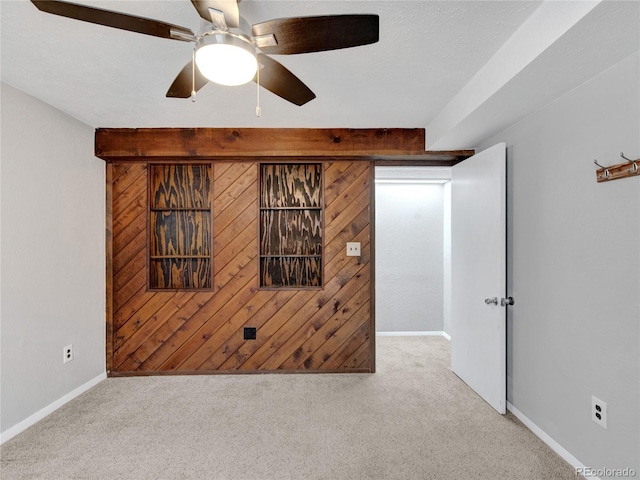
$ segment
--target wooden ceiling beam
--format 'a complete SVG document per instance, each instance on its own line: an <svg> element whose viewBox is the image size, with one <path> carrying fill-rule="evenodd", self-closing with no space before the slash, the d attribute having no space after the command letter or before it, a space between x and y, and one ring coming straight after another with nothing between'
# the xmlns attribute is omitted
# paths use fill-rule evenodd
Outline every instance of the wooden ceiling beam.
<svg viewBox="0 0 640 480"><path fill-rule="evenodd" d="M300 128L282 129L248 128L100 128L95 131L95 155L108 162L145 161L162 160L181 161L208 160L245 161L249 158L274 159L322 159L329 157L354 160L372 160L381 165L452 165L473 154L472 150L437 152L425 151L425 130L396 128L384 129L304 129Z"/></svg>

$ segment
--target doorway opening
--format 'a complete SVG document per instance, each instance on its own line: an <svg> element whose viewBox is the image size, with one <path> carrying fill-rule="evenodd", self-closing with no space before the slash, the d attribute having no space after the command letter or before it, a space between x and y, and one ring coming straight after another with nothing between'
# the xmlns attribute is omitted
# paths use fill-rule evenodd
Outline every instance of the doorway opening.
<svg viewBox="0 0 640 480"><path fill-rule="evenodd" d="M375 167L375 290L376 336L413 336L438 335L450 340L451 318L451 167L395 167Z"/></svg>

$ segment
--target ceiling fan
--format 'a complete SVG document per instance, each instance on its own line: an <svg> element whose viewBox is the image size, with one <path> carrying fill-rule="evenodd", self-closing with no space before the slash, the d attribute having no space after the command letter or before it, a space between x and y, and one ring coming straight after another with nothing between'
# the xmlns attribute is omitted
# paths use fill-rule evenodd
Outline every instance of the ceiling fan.
<svg viewBox="0 0 640 480"><path fill-rule="evenodd" d="M370 14L297 17L270 20L250 26L239 13L238 0L190 0L203 21L197 34L187 28L147 18L57 0L30 0L38 9L44 12L96 24L168 39L195 43L194 54L177 76L167 92L166 97L187 98L191 97L210 81L225 85L239 85L253 80L266 89L286 100L300 106L315 98L315 94L297 77L268 54L296 54L325 51L365 45L377 42L379 38L379 16Z"/></svg>

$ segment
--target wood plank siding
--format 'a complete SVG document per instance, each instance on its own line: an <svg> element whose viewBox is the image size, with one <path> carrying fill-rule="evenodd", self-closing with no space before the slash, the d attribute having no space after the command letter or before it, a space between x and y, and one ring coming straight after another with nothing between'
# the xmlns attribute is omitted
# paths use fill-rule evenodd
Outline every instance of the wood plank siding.
<svg viewBox="0 0 640 480"><path fill-rule="evenodd" d="M370 372L374 370L372 261L372 162L342 160L338 158L323 161L324 187L324 226L322 252L324 275L322 289L284 290L261 290L259 286L260 252L259 226L260 212L259 160L211 161L213 275L211 288L207 290L154 291L149 289L149 160L108 163L107 183L107 227L111 240L107 249L109 309L107 313L107 363L110 375L273 371ZM362 257L346 257L345 250L346 241L361 241ZM244 327L257 328L256 340L244 340Z"/></svg>

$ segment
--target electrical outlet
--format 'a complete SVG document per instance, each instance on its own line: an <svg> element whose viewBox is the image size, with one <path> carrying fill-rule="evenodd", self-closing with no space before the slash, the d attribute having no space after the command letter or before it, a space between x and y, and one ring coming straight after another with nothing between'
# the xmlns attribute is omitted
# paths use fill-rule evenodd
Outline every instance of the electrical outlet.
<svg viewBox="0 0 640 480"><path fill-rule="evenodd" d="M360 242L347 242L347 256L354 256L358 257L362 254L360 250L361 246Z"/></svg>
<svg viewBox="0 0 640 480"><path fill-rule="evenodd" d="M67 363L73 360L73 347L72 345L68 345L63 348L63 363Z"/></svg>
<svg viewBox="0 0 640 480"><path fill-rule="evenodd" d="M592 409L591 407L592 415L592 420L599 425L605 429L607 428L607 404L594 396L592 396Z"/></svg>

